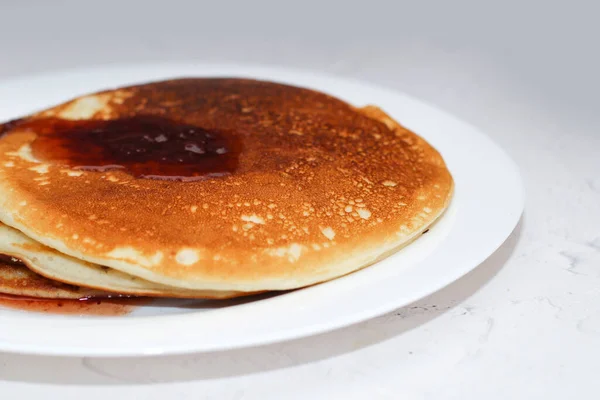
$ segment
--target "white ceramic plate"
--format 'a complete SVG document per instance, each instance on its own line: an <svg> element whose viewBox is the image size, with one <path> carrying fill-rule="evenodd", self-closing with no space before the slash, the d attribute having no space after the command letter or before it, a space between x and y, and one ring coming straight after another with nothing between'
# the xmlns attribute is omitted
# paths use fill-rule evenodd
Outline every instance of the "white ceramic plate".
<svg viewBox="0 0 600 400"><path fill-rule="evenodd" d="M188 76L245 76L273 80L312 88L332 94L356 105L376 104L409 128L421 135L442 153L455 179L455 197L448 212L428 233L398 253L371 267L331 282L277 296L236 302L227 302L220 306L200 301L161 301L121 317L80 317L47 315L0 308L0 350L23 353L114 356L180 353L229 349L275 342L325 332L367 319L406 305L439 289L459 278L480 264L504 242L516 225L523 209L524 197L521 180L515 164L492 141L472 127L441 111L405 95L368 84L327 76L285 69L226 65L180 64L111 67L70 71L17 79L0 84L0 121L14 118L61 102L74 96L102 89L164 78Z"/></svg>

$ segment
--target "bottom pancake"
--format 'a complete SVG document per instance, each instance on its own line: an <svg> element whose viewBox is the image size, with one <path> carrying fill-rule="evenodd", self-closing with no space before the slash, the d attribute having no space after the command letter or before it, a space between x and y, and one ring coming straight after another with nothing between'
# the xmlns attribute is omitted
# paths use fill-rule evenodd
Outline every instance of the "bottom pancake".
<svg viewBox="0 0 600 400"><path fill-rule="evenodd" d="M0 296L3 294L33 298L56 299L78 299L94 297L107 297L112 294L97 290L70 285L48 279L30 270L19 260L12 257L0 254Z"/></svg>
<svg viewBox="0 0 600 400"><path fill-rule="evenodd" d="M144 280L110 268L93 264L68 256L35 241L16 230L0 223L0 252L17 258L27 265L29 269L49 279L72 285L82 286L124 295L160 297L211 299L225 299L255 294L259 292L194 290L172 287Z"/></svg>

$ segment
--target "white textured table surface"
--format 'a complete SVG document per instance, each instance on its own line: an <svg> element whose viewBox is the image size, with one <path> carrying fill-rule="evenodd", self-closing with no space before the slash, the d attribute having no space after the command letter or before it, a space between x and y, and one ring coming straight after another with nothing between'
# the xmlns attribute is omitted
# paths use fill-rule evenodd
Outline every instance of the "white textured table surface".
<svg viewBox="0 0 600 400"><path fill-rule="evenodd" d="M284 399L342 398L349 399L562 399L575 394L581 399L600 398L600 204L600 125L598 29L592 1L500 1L361 2L360 8L344 1L255 2L153 2L105 0L101 2L12 0L0 2L0 80L21 74L104 63L187 60L248 62L287 65L355 77L401 90L438 106L479 127L509 152L522 169L528 198L524 219L506 244L475 271L435 295L376 319L331 333L277 345L220 353L138 359L57 358L0 354L0 398L128 399Z"/></svg>

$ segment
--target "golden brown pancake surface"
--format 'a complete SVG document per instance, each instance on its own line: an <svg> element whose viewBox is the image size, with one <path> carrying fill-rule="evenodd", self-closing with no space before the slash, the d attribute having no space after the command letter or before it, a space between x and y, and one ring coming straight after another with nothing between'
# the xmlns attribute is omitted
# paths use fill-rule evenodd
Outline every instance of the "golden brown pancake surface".
<svg viewBox="0 0 600 400"><path fill-rule="evenodd" d="M48 246L75 257L114 268L148 280L186 288L224 290L244 290L287 289L317 283L356 270L410 241L437 219L446 208L452 193L452 179L439 153L418 136L404 128L375 107L355 108L340 100L315 91L280 84L242 79L180 79L114 90L80 98L5 126L0 142L0 192L0 220ZM218 140L203 147L190 147L193 153L208 152L215 164L186 175L169 174L166 180L159 174L161 168L137 169L129 165L82 165L77 157L54 156L50 146L43 147L40 121L51 119L120 121L147 117L164 119L216 134ZM182 153L180 145L169 161ZM112 163L120 157L103 157ZM152 157L141 162L146 168Z"/></svg>

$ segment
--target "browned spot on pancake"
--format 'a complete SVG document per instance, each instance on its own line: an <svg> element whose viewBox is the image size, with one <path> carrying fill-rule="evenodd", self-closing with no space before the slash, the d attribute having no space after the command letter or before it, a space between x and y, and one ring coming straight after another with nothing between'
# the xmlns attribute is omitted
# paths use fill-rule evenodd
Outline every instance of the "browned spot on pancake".
<svg viewBox="0 0 600 400"><path fill-rule="evenodd" d="M23 267L25 266L23 262L17 258L8 255L0 254L0 268L6 267L6 268L14 266Z"/></svg>
<svg viewBox="0 0 600 400"><path fill-rule="evenodd" d="M0 124L0 137L1 137L6 133L13 129L24 120L22 119L16 119Z"/></svg>
<svg viewBox="0 0 600 400"><path fill-rule="evenodd" d="M41 252L46 251L47 247L43 245L40 243L21 243L16 247L22 248L22 249L34 252ZM0 255L0 260L4 257L9 257L7 256ZM23 263L22 261L17 259L18 262ZM11 258L15 259L14 257Z"/></svg>

